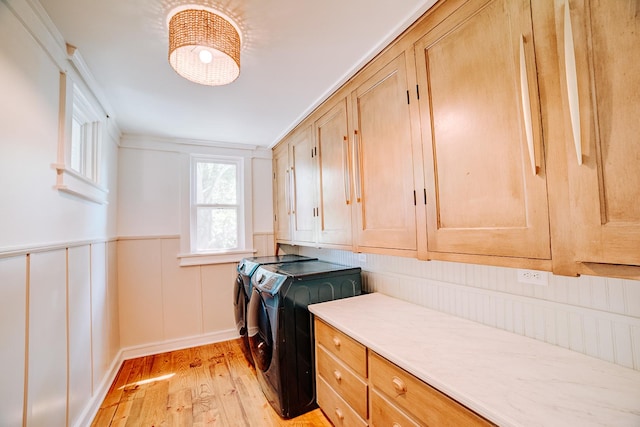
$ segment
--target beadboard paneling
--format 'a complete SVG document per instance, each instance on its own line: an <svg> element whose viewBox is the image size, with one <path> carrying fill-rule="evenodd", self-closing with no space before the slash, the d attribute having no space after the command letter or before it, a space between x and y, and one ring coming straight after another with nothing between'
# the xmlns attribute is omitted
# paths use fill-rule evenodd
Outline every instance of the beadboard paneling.
<svg viewBox="0 0 640 427"><path fill-rule="evenodd" d="M481 323L563 347L640 371L640 281L591 276L571 277L558 276L545 272L548 277L548 286L518 283L516 269L438 261L420 261L415 259L371 254L356 254L344 251L303 247L286 247L287 251L348 265L360 266L363 270L364 288L369 292L378 292Z"/></svg>

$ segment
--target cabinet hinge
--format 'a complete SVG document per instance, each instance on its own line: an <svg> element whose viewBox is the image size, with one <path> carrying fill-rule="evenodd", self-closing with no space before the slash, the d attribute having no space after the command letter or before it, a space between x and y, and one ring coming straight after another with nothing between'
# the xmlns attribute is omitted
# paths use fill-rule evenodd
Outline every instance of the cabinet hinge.
<svg viewBox="0 0 640 427"><path fill-rule="evenodd" d="M418 205L417 204L416 192L414 189L413 194L414 202L414 206Z"/></svg>
<svg viewBox="0 0 640 427"><path fill-rule="evenodd" d="M407 97L407 103L410 104L410 97L409 90L406 91Z"/></svg>
<svg viewBox="0 0 640 427"><path fill-rule="evenodd" d="M416 89L417 97L418 101L420 99L419 90L419 85L416 85Z"/></svg>

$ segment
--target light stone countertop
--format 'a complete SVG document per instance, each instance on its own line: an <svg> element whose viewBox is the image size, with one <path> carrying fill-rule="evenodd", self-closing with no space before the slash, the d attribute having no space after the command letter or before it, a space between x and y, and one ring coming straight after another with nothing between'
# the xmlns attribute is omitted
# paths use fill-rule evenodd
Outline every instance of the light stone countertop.
<svg viewBox="0 0 640 427"><path fill-rule="evenodd" d="M640 372L526 337L446 314L377 293L309 305L309 310L319 318L350 336L372 350L493 422L501 426L640 426Z"/></svg>

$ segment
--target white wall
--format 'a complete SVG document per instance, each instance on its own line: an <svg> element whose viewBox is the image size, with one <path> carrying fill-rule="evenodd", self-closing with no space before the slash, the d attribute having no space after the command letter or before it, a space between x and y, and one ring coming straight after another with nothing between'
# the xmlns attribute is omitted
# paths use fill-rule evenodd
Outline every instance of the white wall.
<svg viewBox="0 0 640 427"><path fill-rule="evenodd" d="M544 272L548 277L548 286L542 286L518 283L517 269L439 261L419 261L415 259L371 254L360 255L345 251L286 246L286 251L319 258L347 265L360 266L363 270L363 281L366 292L379 292L457 316L563 347L640 371L640 281L590 276L572 277L557 276Z"/></svg>
<svg viewBox="0 0 640 427"><path fill-rule="evenodd" d="M48 32L28 2L21 0L0 3L0 226L0 370L0 426L83 425L93 405L100 402L110 380L120 347L118 325L116 274L115 215L117 204L117 130L112 126L102 145L101 184L110 190L107 204L96 204L55 190L56 172L51 166L58 161L58 140L60 72L71 67L58 34ZM26 29L23 22L33 26Z"/></svg>
<svg viewBox="0 0 640 427"><path fill-rule="evenodd" d="M253 229L253 246L257 251L256 255L273 254L271 151L220 144L204 145L200 142L161 139L139 136L124 136L119 153L118 267L121 341L126 357L130 357L236 337L232 292L237 263L180 267L177 255L188 251L180 234L188 231L189 154L208 155L238 156L248 159L250 179L245 188L251 190L250 203L254 209L248 213Z"/></svg>

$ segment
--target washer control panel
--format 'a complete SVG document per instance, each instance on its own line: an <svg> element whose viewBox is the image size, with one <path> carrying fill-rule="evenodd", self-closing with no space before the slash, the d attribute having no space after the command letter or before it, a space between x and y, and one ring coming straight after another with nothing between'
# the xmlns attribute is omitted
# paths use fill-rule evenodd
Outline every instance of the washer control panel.
<svg viewBox="0 0 640 427"><path fill-rule="evenodd" d="M287 277L283 275L272 272L259 267L252 277L251 281L253 286L262 292L266 292L274 296L277 293Z"/></svg>

